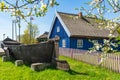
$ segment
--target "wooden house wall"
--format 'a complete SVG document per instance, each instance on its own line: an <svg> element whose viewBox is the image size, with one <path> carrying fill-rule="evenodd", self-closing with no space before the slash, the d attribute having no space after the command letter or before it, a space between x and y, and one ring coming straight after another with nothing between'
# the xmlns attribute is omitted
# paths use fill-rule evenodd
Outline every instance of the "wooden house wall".
<svg viewBox="0 0 120 80"><path fill-rule="evenodd" d="M59 18L56 18L51 32L50 35L49 39L50 38L54 38L55 36L59 36L60 37L59 46L60 47L62 47L62 40L64 39L66 42L66 48L70 48L70 40L62 25L58 19ZM57 32L57 28L59 25L60 29L60 32Z"/></svg>

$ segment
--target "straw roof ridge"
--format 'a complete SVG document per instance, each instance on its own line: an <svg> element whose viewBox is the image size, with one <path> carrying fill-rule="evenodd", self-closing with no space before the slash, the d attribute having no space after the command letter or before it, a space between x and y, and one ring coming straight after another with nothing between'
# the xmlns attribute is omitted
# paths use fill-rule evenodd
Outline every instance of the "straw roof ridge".
<svg viewBox="0 0 120 80"><path fill-rule="evenodd" d="M98 28L99 24L99 21L102 21L101 19L91 17L87 17L82 15L83 16L78 16L78 14L74 14L59 12L57 12L60 17L64 23L71 34L70 36L72 37L75 36L80 36L78 37L82 36L86 36L87 38L87 36L91 37L95 37L108 38L109 32L110 34L109 30L105 29L102 29ZM106 20L103 20L103 22L104 21Z"/></svg>

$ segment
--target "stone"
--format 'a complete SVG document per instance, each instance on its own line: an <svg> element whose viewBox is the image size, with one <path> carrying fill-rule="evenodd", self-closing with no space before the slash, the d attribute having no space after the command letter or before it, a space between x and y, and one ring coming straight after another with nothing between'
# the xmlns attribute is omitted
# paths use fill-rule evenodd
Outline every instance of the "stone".
<svg viewBox="0 0 120 80"><path fill-rule="evenodd" d="M5 52L0 52L0 57L5 56Z"/></svg>
<svg viewBox="0 0 120 80"><path fill-rule="evenodd" d="M57 69L64 70L65 71L69 71L70 69L70 67L67 61L65 60L56 60L57 65Z"/></svg>
<svg viewBox="0 0 120 80"><path fill-rule="evenodd" d="M31 64L31 69L34 71L40 71L44 69L48 66L50 66L50 64L48 63L35 63Z"/></svg>
<svg viewBox="0 0 120 80"><path fill-rule="evenodd" d="M7 56L2 56L2 62L6 62L10 60L11 59Z"/></svg>
<svg viewBox="0 0 120 80"><path fill-rule="evenodd" d="M23 60L16 60L15 63L16 66L22 66L23 64Z"/></svg>

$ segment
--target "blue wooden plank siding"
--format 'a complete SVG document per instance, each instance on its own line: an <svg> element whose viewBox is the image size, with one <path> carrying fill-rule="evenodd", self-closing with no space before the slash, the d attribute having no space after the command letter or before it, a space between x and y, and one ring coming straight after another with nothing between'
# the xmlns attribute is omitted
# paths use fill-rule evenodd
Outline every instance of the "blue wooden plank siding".
<svg viewBox="0 0 120 80"><path fill-rule="evenodd" d="M70 44L71 44L70 48L80 49L87 50L88 50L93 47L93 43L91 42L90 41L90 40L94 40L99 41L97 42L102 44L103 43L103 39L94 39L82 38L70 38ZM80 40L78 39L83 40L83 46L79 48L77 46L77 40Z"/></svg>
<svg viewBox="0 0 120 80"><path fill-rule="evenodd" d="M63 17L61 14L61 17L57 12L56 15L54 19L54 21L52 25L51 30L49 34L49 37L50 39L56 37L54 36L59 36L60 40L59 43L59 47L72 48L77 49L88 50L93 47L93 43L90 42L90 40L94 40L99 41L97 42L103 44L104 39L110 39L106 36L108 36L108 32L107 34L106 30L99 30L95 28L95 29L87 22L85 21L88 19L84 19L80 17L82 19L76 19L72 18L76 16L73 15L73 17L69 16L72 14L66 14L65 13ZM82 41L82 46L78 47L78 40L79 42ZM112 47L115 49L120 50L120 44L119 47L116 48ZM82 23L84 23L87 25L80 26ZM72 21L76 21L76 23L72 23ZM77 20L81 21L81 23L79 22L77 22ZM89 19L92 20L94 19ZM62 14L64 13L60 13ZM64 17L65 16L66 15L66 17ZM91 29L92 27L92 31ZM88 34L87 32L88 30Z"/></svg>
<svg viewBox="0 0 120 80"><path fill-rule="evenodd" d="M58 18L56 17L52 30L49 38L54 38L55 36L59 36L60 37L59 46L59 47L63 47L63 44L62 42L64 39L66 44L65 45L66 48L73 48L78 49L89 50L89 48L93 47L93 45L89 40L91 39L83 38L72 38L68 37L68 36L63 27ZM77 46L77 40L79 39L83 40L83 47L79 48ZM59 26L60 31L58 32L57 33L57 29ZM98 40L98 42L103 42L102 38L101 40ZM97 40L96 38L95 40Z"/></svg>
<svg viewBox="0 0 120 80"><path fill-rule="evenodd" d="M87 40L89 39L82 38L78 38L81 40L83 40L83 46L79 48L77 46L77 41L79 39L76 38L71 38L71 48L82 49L87 50L94 45L92 43Z"/></svg>
<svg viewBox="0 0 120 80"><path fill-rule="evenodd" d="M62 24L60 22L57 17L56 17L52 30L49 38L54 38L55 36L59 36L60 37L59 46L60 47L62 47L62 40L65 40L66 42L66 48L70 48L70 43L69 45L70 41L70 40L68 36L63 28ZM57 32L57 28L59 27L60 28L60 32Z"/></svg>

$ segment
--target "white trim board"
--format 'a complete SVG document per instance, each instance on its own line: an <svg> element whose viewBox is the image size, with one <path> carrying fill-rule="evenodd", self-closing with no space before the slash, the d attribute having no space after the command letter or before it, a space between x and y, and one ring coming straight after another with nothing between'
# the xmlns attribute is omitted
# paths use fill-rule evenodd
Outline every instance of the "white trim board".
<svg viewBox="0 0 120 80"><path fill-rule="evenodd" d="M66 26L61 18L57 12L56 11L56 16L57 16L59 20L62 25L68 36L69 38L70 36L71 35L69 30Z"/></svg>
<svg viewBox="0 0 120 80"><path fill-rule="evenodd" d="M56 17L56 15L55 15L52 22L50 30L48 36L48 40L50 37L50 35L52 31L55 21Z"/></svg>
<svg viewBox="0 0 120 80"><path fill-rule="evenodd" d="M53 20L50 30L48 37L49 38L50 38L51 33L54 26L54 24L57 17L58 19L62 25L68 36L69 38L71 34L70 33L70 32L62 20L57 11L54 13L56 13Z"/></svg>

